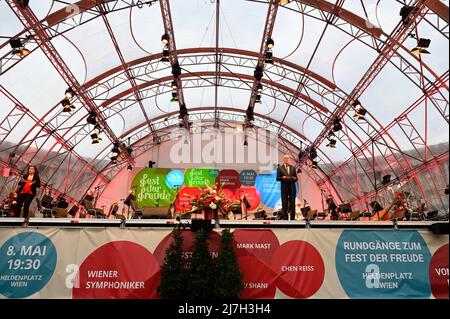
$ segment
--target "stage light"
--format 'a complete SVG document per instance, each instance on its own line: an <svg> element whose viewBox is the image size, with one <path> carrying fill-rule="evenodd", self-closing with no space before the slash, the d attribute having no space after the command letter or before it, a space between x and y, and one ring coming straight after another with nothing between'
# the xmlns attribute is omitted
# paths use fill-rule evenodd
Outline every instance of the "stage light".
<svg viewBox="0 0 450 319"><path fill-rule="evenodd" d="M163 34L161 38L161 42L166 46L169 44L170 38L168 34Z"/></svg>
<svg viewBox="0 0 450 319"><path fill-rule="evenodd" d="M127 166L127 170L130 171L134 170L133 169L133 167L131 164Z"/></svg>
<svg viewBox="0 0 450 319"><path fill-rule="evenodd" d="M90 112L87 118L87 123L96 126L94 125L98 125L97 124L96 114L94 112Z"/></svg>
<svg viewBox="0 0 450 319"><path fill-rule="evenodd" d="M65 92L65 97L68 99L72 99L76 94L73 90L72 88L68 88Z"/></svg>
<svg viewBox="0 0 450 319"><path fill-rule="evenodd" d="M160 60L160 62L170 62L169 58L170 54L169 48L167 46L163 48L163 53L162 51L163 56Z"/></svg>
<svg viewBox="0 0 450 319"><path fill-rule="evenodd" d="M172 75L176 78L178 78L182 73L181 67L180 66L178 62L176 63L172 66Z"/></svg>
<svg viewBox="0 0 450 319"><path fill-rule="evenodd" d="M61 112L70 112L74 109L76 108L71 104L69 100L65 99L61 102L62 107L63 105L63 111Z"/></svg>
<svg viewBox="0 0 450 319"><path fill-rule="evenodd" d="M237 127L236 125L235 131L236 129L236 133L242 133L243 132L243 128L242 125L238 125Z"/></svg>
<svg viewBox="0 0 450 319"><path fill-rule="evenodd" d="M102 129L100 125L98 123L96 126L95 124L94 131L93 129L94 133L99 134L102 132Z"/></svg>
<svg viewBox="0 0 450 319"><path fill-rule="evenodd" d="M151 160L151 161L148 162L148 166L149 168L153 168L153 166L157 163L155 162Z"/></svg>
<svg viewBox="0 0 450 319"><path fill-rule="evenodd" d="M172 92L172 97L170 101L170 102L174 103L179 102L178 96L177 92Z"/></svg>
<svg viewBox="0 0 450 319"><path fill-rule="evenodd" d="M387 175L383 176L382 180L382 184L385 185L389 184L391 181L391 175Z"/></svg>
<svg viewBox="0 0 450 319"><path fill-rule="evenodd" d="M318 167L318 162L313 160L311 166L312 169L317 169Z"/></svg>
<svg viewBox="0 0 450 319"><path fill-rule="evenodd" d="M353 108L354 107L356 112L354 116L353 117L355 121L364 120L365 120L365 115L367 114L367 110L363 107L359 101L360 100L355 100L353 104Z"/></svg>
<svg viewBox="0 0 450 319"><path fill-rule="evenodd" d="M255 103L261 103L261 94L257 94L256 96Z"/></svg>
<svg viewBox="0 0 450 319"><path fill-rule="evenodd" d="M411 54L412 53L416 55L425 54L429 54L431 53L427 50L425 49L429 48L431 41L432 40L428 39L420 38L416 47L411 50Z"/></svg>
<svg viewBox="0 0 450 319"><path fill-rule="evenodd" d="M289 1L291 0L281 0L279 1L280 5L285 5L291 2Z"/></svg>
<svg viewBox="0 0 450 319"><path fill-rule="evenodd" d="M260 83L258 83L257 87L257 91L258 93L262 93L263 89L263 85Z"/></svg>
<svg viewBox="0 0 450 319"><path fill-rule="evenodd" d="M116 143L111 151L113 155L114 156L118 156L120 154L120 150L118 144Z"/></svg>
<svg viewBox="0 0 450 319"><path fill-rule="evenodd" d="M180 105L179 110L179 119L183 119L188 115L188 111L186 105L182 104L184 105Z"/></svg>
<svg viewBox="0 0 450 319"><path fill-rule="evenodd" d="M111 164L115 165L116 164L118 163L118 158L116 156L112 156L114 157L111 157Z"/></svg>
<svg viewBox="0 0 450 319"><path fill-rule="evenodd" d="M247 118L249 121L253 121L254 119L254 112L253 107L249 106L247 109L246 114Z"/></svg>
<svg viewBox="0 0 450 319"><path fill-rule="evenodd" d="M133 152L133 149L131 147L127 147L129 148L126 148L127 153L131 156Z"/></svg>
<svg viewBox="0 0 450 319"><path fill-rule="evenodd" d="M172 81L171 85L172 89L172 90L176 91L178 89L178 85L177 81Z"/></svg>
<svg viewBox="0 0 450 319"><path fill-rule="evenodd" d="M355 121L364 120L365 120L365 115L367 114L367 110L365 110L365 109L361 107L354 115L353 117Z"/></svg>
<svg viewBox="0 0 450 319"><path fill-rule="evenodd" d="M29 0L18 0L18 2L19 6L23 9L27 8L29 4Z"/></svg>
<svg viewBox="0 0 450 319"><path fill-rule="evenodd" d="M352 105L354 107L352 108L358 109L356 108L362 107L362 106L359 100L355 100Z"/></svg>
<svg viewBox="0 0 450 319"><path fill-rule="evenodd" d="M97 135L99 134L93 133L95 134L91 134L92 144L99 144L102 139Z"/></svg>
<svg viewBox="0 0 450 319"><path fill-rule="evenodd" d="M338 132L338 131L342 130L343 126L342 127L341 120L339 118L335 118L333 125L333 130L334 132Z"/></svg>
<svg viewBox="0 0 450 319"><path fill-rule="evenodd" d="M312 148L309 152L309 158L312 160L316 159L318 157L317 150L314 148Z"/></svg>
<svg viewBox="0 0 450 319"><path fill-rule="evenodd" d="M267 47L268 49L272 49L273 48L275 44L273 39L271 38L269 38L267 42Z"/></svg>
<svg viewBox="0 0 450 319"><path fill-rule="evenodd" d="M402 21L404 25L405 25L409 24L410 20L409 16L414 9L414 7L406 5L401 8L400 13L399 13L402 18Z"/></svg>
<svg viewBox="0 0 450 319"><path fill-rule="evenodd" d="M265 63L268 64L274 64L273 57L273 53L271 51L267 51L266 54L265 59Z"/></svg>
<svg viewBox="0 0 450 319"><path fill-rule="evenodd" d="M161 138L162 137L156 136L153 138L153 142L158 145L160 145L162 143Z"/></svg>
<svg viewBox="0 0 450 319"><path fill-rule="evenodd" d="M261 66L257 66L255 69L254 74L254 76L257 81L261 81L261 78L262 80L264 74L263 72L263 68Z"/></svg>
<svg viewBox="0 0 450 319"><path fill-rule="evenodd" d="M17 56L22 57L27 55L31 53L31 51L25 48L21 40L19 39L11 39L9 42L13 50L13 54Z"/></svg>
<svg viewBox="0 0 450 319"><path fill-rule="evenodd" d="M245 139L243 145L245 148L248 147L248 141L246 140Z"/></svg>
<svg viewBox="0 0 450 319"><path fill-rule="evenodd" d="M330 139L328 144L325 146L332 149L336 148L336 143L338 142L334 139Z"/></svg>

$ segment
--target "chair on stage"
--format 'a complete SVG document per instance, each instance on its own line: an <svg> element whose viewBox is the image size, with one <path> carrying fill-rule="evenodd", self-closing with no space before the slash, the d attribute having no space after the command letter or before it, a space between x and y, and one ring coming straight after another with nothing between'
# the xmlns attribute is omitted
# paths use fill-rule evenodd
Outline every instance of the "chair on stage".
<svg viewBox="0 0 450 319"><path fill-rule="evenodd" d="M82 205L86 210L88 215L89 215L93 218L105 219L104 211L102 209L96 208L94 207L93 198L91 195L86 195L82 201Z"/></svg>
<svg viewBox="0 0 450 319"><path fill-rule="evenodd" d="M318 214L318 210L309 210L307 214L306 215L305 219L309 221L311 220L315 220L317 218Z"/></svg>
<svg viewBox="0 0 450 319"><path fill-rule="evenodd" d="M52 211L52 215L56 218L67 218L69 204L68 203L65 199L61 197L58 201L56 207L53 207Z"/></svg>
<svg viewBox="0 0 450 319"><path fill-rule="evenodd" d="M44 195L40 201L38 198L36 200L38 205L38 209L42 214L44 219L45 218L52 218L52 210L54 206L53 201L53 197L52 197L49 195Z"/></svg>
<svg viewBox="0 0 450 319"><path fill-rule="evenodd" d="M419 206L420 207L418 207L412 211L408 211L405 216L407 220L412 221L420 221L425 219L426 202L421 202Z"/></svg>
<svg viewBox="0 0 450 319"><path fill-rule="evenodd" d="M131 218L134 219L143 219L144 215L143 214L143 210L138 208L136 203L135 200L131 199L130 202L130 206L133 212Z"/></svg>
<svg viewBox="0 0 450 319"><path fill-rule="evenodd" d="M317 220L321 219L319 220L325 220L328 214L328 212L324 211L320 212L317 212L316 220L317 218Z"/></svg>
<svg viewBox="0 0 450 319"><path fill-rule="evenodd" d="M312 210L311 209L310 206L308 206L300 208L303 218L306 219L308 212Z"/></svg>
<svg viewBox="0 0 450 319"><path fill-rule="evenodd" d="M62 208L56 207L52 209L52 215L56 218L67 218L67 216L68 212L66 208Z"/></svg>
<svg viewBox="0 0 450 319"><path fill-rule="evenodd" d="M77 212L78 212L79 208L77 205L73 205L69 211L68 211L67 215L71 216L73 218L75 217Z"/></svg>

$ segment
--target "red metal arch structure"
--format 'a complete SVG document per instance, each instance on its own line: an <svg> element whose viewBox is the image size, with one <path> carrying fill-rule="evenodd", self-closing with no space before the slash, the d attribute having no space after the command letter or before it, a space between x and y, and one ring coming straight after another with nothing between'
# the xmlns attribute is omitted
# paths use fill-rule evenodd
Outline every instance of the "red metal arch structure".
<svg viewBox="0 0 450 319"><path fill-rule="evenodd" d="M402 45L405 40L420 23L428 23L448 39L448 8L438 0L423 0L411 1L412 10L407 23L400 22L390 35L353 13L343 9L344 1L333 3L321 0L298 0L296 8L292 6L287 9L325 22L322 37L331 25L379 53L377 58L352 92L347 93L328 80L310 70L313 55L307 66L301 66L275 58L273 67L264 64L267 48L266 44L273 31L278 10L283 9L278 0L267 0L268 11L259 53L219 47L218 40L215 48L177 49L168 0L160 0L165 31L170 33L171 45L171 64L178 61L185 72L179 77L178 94L183 97L182 90L198 87L216 87L216 104L211 107L213 118L205 109L191 108L190 113L194 120L210 121L216 125L227 121L249 123L243 111L217 107L217 86L251 91L249 107L255 108L256 79L243 73L221 71L231 66L252 69L259 65L265 70L262 82L267 89L264 94L289 105L283 120L279 122L266 118L255 109L255 126L279 133L285 151L296 156L302 145L318 148L320 155L321 169L317 171L305 166L304 170L317 181L320 187L335 189L342 199L350 200L364 208L367 199L374 196L389 197L389 185L381 185L380 175L392 173L396 176L395 182L409 181L410 189L425 199L431 207L442 209L449 206L441 196L429 195L441 192L448 180L448 148L442 152L431 149L428 143L426 129L424 133L415 127L410 115L420 109L424 110L426 127L429 109L435 110L448 123L448 72L438 76L429 66ZM136 6L139 3L115 0L84 0L77 3L79 11L76 25L71 24L72 12L62 8L39 21L30 8L22 7L17 0L5 1L26 28L15 37L31 34L26 40L33 52L41 49L68 85L76 90L77 98L74 104L78 106L74 115L67 116L56 105L41 118L37 117L2 86L0 91L16 106L0 123L0 146L5 142L16 126L24 117L31 118L34 124L19 145L0 148L0 152L17 155L2 158L2 166L11 166L17 173L29 162L39 162L45 167L43 178L56 189L64 189L66 193L81 196L75 190L91 185L105 186L132 158L125 155L118 165L111 165L107 160L111 145L128 139L132 142L136 157L164 140L163 131L177 125L177 114L167 114L162 117L149 118L143 104L144 100L170 92L171 76L158 78L140 85L136 82L149 75L170 68L158 62L162 54L158 54L133 61L125 61L106 14ZM50 40L96 18L103 19L121 64L81 85L75 78L53 45ZM423 92L423 96L386 126L369 114L364 124L356 123L349 112L352 104L370 85L388 62ZM92 161L85 160L74 149L92 133L85 121L86 110L95 112L101 122L110 142ZM341 119L344 127L337 137L353 156L342 163L335 163L320 150L336 116ZM108 126L108 119L137 104L146 121L117 137ZM321 133L314 139L308 140L297 128L286 126L285 119L291 108L299 110L310 120L326 124ZM9 52L1 57L0 74L10 71L24 59L13 57ZM186 68L190 65L215 65L216 72L189 72ZM410 143L413 151L405 151L406 145L400 146L392 132L400 131ZM279 76L289 80L293 87L272 81L272 76ZM1 193L8 191L14 178L6 178ZM302 156L298 164L302 166L308 162L307 156ZM119 91L124 82L132 85L130 89ZM308 91L321 97L322 102L311 98ZM152 5L158 1L144 1L139 4ZM121 92L113 97L108 94L113 90ZM66 176L56 173L65 167ZM364 189L363 185L370 185L372 189Z"/></svg>

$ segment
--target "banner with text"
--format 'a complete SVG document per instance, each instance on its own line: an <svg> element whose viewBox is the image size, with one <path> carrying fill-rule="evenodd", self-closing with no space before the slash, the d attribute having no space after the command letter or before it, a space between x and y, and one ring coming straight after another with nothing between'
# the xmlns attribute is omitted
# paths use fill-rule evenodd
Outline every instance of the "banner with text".
<svg viewBox="0 0 450 319"><path fill-rule="evenodd" d="M258 209L263 209L270 212L281 208L281 191L280 182L276 182L276 171L269 174L259 174L255 171L249 170L238 171L229 169L223 170L204 168L187 169L185 170L177 169L145 168L138 173L134 178L131 185L131 189L135 192L137 205L139 208L154 207L168 207L174 202L177 212L182 213L189 212L191 208L192 197L199 193L202 188L214 185L220 185L228 198L238 202L242 201L245 197L250 206L249 211L255 211Z"/></svg>
<svg viewBox="0 0 450 319"><path fill-rule="evenodd" d="M240 298L249 299L295 298L341 299L400 298L449 299L449 276L448 235L436 235L428 231L404 230L272 229L235 229L234 234L234 245L239 265L244 277L244 289ZM114 298L151 299L158 298L157 289L160 283L160 269L164 262L165 253L171 242L171 230L165 229L32 229L0 228L0 298L54 298L93 299ZM183 234L183 256L187 262L193 255L195 234L187 229ZM220 254L221 232L213 231L208 235L209 249L214 261Z"/></svg>

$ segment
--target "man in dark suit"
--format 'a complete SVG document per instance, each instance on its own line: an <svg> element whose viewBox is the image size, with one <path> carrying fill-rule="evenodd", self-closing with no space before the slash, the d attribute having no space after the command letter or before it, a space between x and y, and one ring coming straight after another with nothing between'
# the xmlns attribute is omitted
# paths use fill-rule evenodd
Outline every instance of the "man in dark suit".
<svg viewBox="0 0 450 319"><path fill-rule="evenodd" d="M296 184L298 180L296 170L294 166L290 164L291 157L288 155L283 155L283 164L278 166L277 175L277 181L281 182L282 215L283 214L282 218L286 220L288 219L288 212L290 215L290 219L295 221L296 214L295 210L296 188Z"/></svg>

